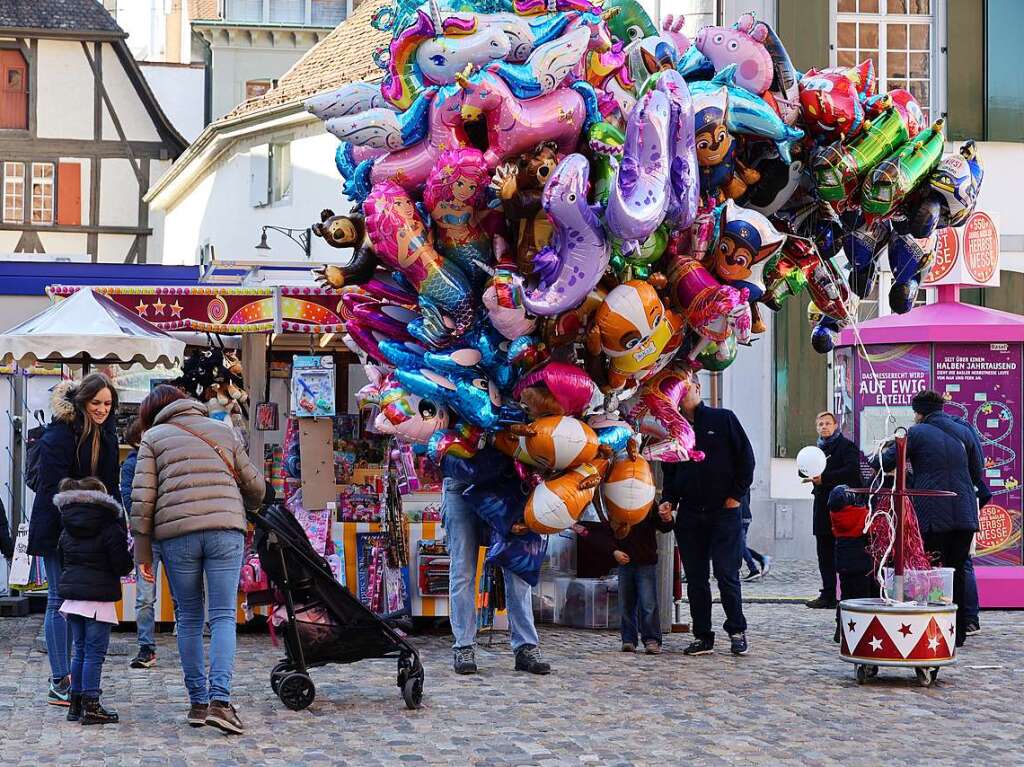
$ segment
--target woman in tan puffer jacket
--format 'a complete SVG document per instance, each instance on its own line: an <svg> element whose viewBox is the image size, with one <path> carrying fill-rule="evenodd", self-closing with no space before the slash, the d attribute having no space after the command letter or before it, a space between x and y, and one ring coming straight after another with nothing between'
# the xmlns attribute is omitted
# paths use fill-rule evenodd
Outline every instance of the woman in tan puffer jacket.
<svg viewBox="0 0 1024 767"><path fill-rule="evenodd" d="M229 699L236 643L235 628L236 595L244 550L245 508L257 508L264 496L265 482L228 425L210 418L205 404L190 399L174 386L160 385L143 402L139 410L143 432L132 489L132 529L135 539L135 556L144 578L152 580L152 556L154 548L163 564L174 600L178 647L186 686L190 695L189 725L210 724L231 733L242 733L242 725ZM209 676L206 672L202 636L204 617L204 578L211 631Z"/></svg>

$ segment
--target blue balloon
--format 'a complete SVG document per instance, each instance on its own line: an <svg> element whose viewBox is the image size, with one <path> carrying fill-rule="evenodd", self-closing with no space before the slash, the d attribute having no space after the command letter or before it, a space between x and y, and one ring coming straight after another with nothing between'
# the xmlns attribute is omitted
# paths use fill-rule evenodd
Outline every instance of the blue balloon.
<svg viewBox="0 0 1024 767"><path fill-rule="evenodd" d="M512 535L506 537L492 531L492 542L487 554L486 561L492 565L499 566L517 575L533 588L539 583L540 570L546 554L547 538L532 532L520 536Z"/></svg>

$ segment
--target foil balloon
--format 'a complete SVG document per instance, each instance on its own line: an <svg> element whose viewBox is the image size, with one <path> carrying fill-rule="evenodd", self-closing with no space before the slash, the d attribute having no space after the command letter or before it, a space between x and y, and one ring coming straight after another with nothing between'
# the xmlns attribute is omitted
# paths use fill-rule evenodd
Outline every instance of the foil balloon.
<svg viewBox="0 0 1024 767"><path fill-rule="evenodd" d="M535 368L525 375L517 382L513 394L516 400L522 401L528 390L535 390L536 402L540 407L531 407L526 403L527 412L534 417L545 415L566 415L581 417L603 400L600 390L590 377L576 365L553 360Z"/></svg>
<svg viewBox="0 0 1024 767"><path fill-rule="evenodd" d="M656 266L660 261L668 244L668 236L667 227L663 225L641 243L639 249L627 254L622 253L622 240L612 240L610 264L615 274L626 280L637 279L645 280L651 277Z"/></svg>
<svg viewBox="0 0 1024 767"><path fill-rule="evenodd" d="M630 424L618 417L617 413L610 414L600 413L587 418L587 423L593 428L598 437L599 443L614 454L618 454L627 449L628 445L636 440L636 433Z"/></svg>
<svg viewBox="0 0 1024 767"><path fill-rule="evenodd" d="M720 86L693 98L693 106L695 113L695 148L700 180L699 187L704 196L716 200L721 196L729 198L740 198L747 192L748 186L760 180L759 174L747 168L737 160L737 141L729 131L726 122L728 106L728 90Z"/></svg>
<svg viewBox="0 0 1024 767"><path fill-rule="evenodd" d="M548 539L534 532L528 532L524 534L503 536L492 530L491 543L486 555L486 561L489 565L502 568L516 575L532 587L536 587L539 582L541 568L545 559Z"/></svg>
<svg viewBox="0 0 1024 767"><path fill-rule="evenodd" d="M522 277L511 268L497 268L482 293L482 302L488 313L488 318L494 328L508 340L513 340L533 332L536 326L536 320L529 315L524 304L524 290Z"/></svg>
<svg viewBox="0 0 1024 767"><path fill-rule="evenodd" d="M908 90L896 88L883 94L878 94L864 101L865 115L872 120L890 106L896 109L907 126L908 138L914 139L927 125L923 111L916 99Z"/></svg>
<svg viewBox="0 0 1024 767"><path fill-rule="evenodd" d="M666 220L674 227L681 230L689 227L695 220L700 203L700 183L696 144L694 105L687 84L676 71L666 71L658 78L655 88L667 96L670 104L669 146L670 154L669 177L669 199Z"/></svg>
<svg viewBox="0 0 1024 767"><path fill-rule="evenodd" d="M553 317L546 318L542 326L543 341L552 349L573 344L580 340L582 336L586 331L590 318L599 306L603 304L608 292L604 287L599 285L589 292L580 305L573 309Z"/></svg>
<svg viewBox="0 0 1024 767"><path fill-rule="evenodd" d="M699 335L705 343L713 341L724 341L732 332L735 323L732 319L735 314L746 307L749 295L746 290L723 285L693 256L678 255L669 263L668 276L671 293L686 325ZM703 346L697 346L692 353L694 357L703 350Z"/></svg>
<svg viewBox="0 0 1024 767"><path fill-rule="evenodd" d="M511 46L508 38L499 26L491 24L478 25L475 18L449 16L442 19L440 31L434 24L433 34L419 43L415 50L415 60L417 68L427 83L441 85L454 83L456 75L468 66L481 67L491 62L504 60L511 52Z"/></svg>
<svg viewBox="0 0 1024 767"><path fill-rule="evenodd" d="M598 203L606 205L616 173L618 161L622 154L622 148L625 141L625 135L619 127L607 120L592 124L586 131L587 143L591 156L591 177L593 196Z"/></svg>
<svg viewBox="0 0 1024 767"><path fill-rule="evenodd" d="M576 522L593 499L596 490L602 479L601 473L593 464L584 463L552 479L545 480L534 488L527 502L524 512L526 524L531 531L542 534L556 533L567 528Z"/></svg>
<svg viewBox="0 0 1024 767"><path fill-rule="evenodd" d="M811 134L827 142L838 141L855 137L862 128L865 116L864 99L874 93L874 72L872 60L868 59L855 68L810 69L799 82L799 98L802 111L803 123Z"/></svg>
<svg viewBox="0 0 1024 767"><path fill-rule="evenodd" d="M350 285L365 284L375 273L379 260L368 239L363 216L357 213L346 215L335 215L331 209L324 209L321 213L321 220L311 226L312 234L321 238L333 248L353 248L353 255L347 265L328 265L314 271L314 276L322 286L338 289Z"/></svg>
<svg viewBox="0 0 1024 767"><path fill-rule="evenodd" d="M708 267L713 274L734 287L747 289L750 300L758 300L763 292L759 274L763 268L763 262L779 250L785 239L785 235L779 232L765 216L755 211L738 206L730 199L715 212L718 218L715 229L715 242L708 256Z"/></svg>
<svg viewBox="0 0 1024 767"><path fill-rule="evenodd" d="M910 234L893 233L888 244L888 259L893 278L893 283L889 292L889 306L895 314L905 314L911 311L917 298L921 284L929 269L934 255L938 235L934 232L926 238L917 238Z"/></svg>
<svg viewBox="0 0 1024 767"><path fill-rule="evenodd" d="M737 67L735 80L736 84L755 94L761 94L771 86L774 73L772 58L765 45L768 35L768 26L760 22L756 22L753 14L747 13L742 15L732 28L707 26L699 31L694 42L695 47L711 61L717 72L733 64Z"/></svg>
<svg viewBox="0 0 1024 767"><path fill-rule="evenodd" d="M860 298L864 298L871 292L876 274L878 256L889 240L893 225L887 220L866 221L858 217L855 225L843 238L843 249L850 264L851 271L849 283L853 291Z"/></svg>
<svg viewBox="0 0 1024 767"><path fill-rule="evenodd" d="M609 263L610 247L600 220L587 202L589 163L581 154L568 155L558 166L545 186L542 199L544 208L554 227L553 243L538 253L534 260L534 277L538 283L527 288L524 297L524 305L529 312L542 317L559 314L579 306L599 282Z"/></svg>
<svg viewBox="0 0 1024 767"><path fill-rule="evenodd" d="M861 206L867 219L890 216L904 201L909 193L929 174L941 159L944 145L943 128L944 120L940 118L929 129L907 143L895 153L875 167L864 182L861 194Z"/></svg>
<svg viewBox="0 0 1024 767"><path fill-rule="evenodd" d="M771 26L762 21L758 23L766 26L767 34L763 44L771 57L774 74L772 83L766 96L770 96L776 109L786 124L794 125L800 117L799 77L784 44Z"/></svg>
<svg viewBox="0 0 1024 767"><path fill-rule="evenodd" d="M699 461L704 459L703 453L695 449L695 434L692 426L680 412L682 403L693 384L693 374L688 370L670 366L643 384L638 395L638 402L627 415L627 419L636 425L641 433L653 438L644 448L641 454L648 459L666 462Z"/></svg>
<svg viewBox="0 0 1024 767"><path fill-rule="evenodd" d="M366 147L374 149L392 151L411 146L424 139L428 126L428 115L434 94L433 91L420 94L407 109L398 112L389 107L370 109L359 113L342 115L326 119L324 123L326 130L341 140L355 147Z"/></svg>
<svg viewBox="0 0 1024 767"><path fill-rule="evenodd" d="M946 226L960 227L974 211L984 174L984 170L973 139L963 143L957 153L944 157L929 176L928 182L908 205L909 228L914 237L925 237L937 229Z"/></svg>
<svg viewBox="0 0 1024 767"><path fill-rule="evenodd" d="M401 187L388 181L375 186L364 206L369 237L382 261L403 274L418 293L420 311L423 316L422 327L426 340L436 343L461 335L469 329L474 319L473 296L469 280L458 267L440 256L433 246L431 234L426 228L412 201Z"/></svg>
<svg viewBox="0 0 1024 767"><path fill-rule="evenodd" d="M495 435L495 447L520 462L546 470L566 470L594 460L601 445L594 430L584 422L569 416L549 416L537 419L528 424L513 424L506 430Z"/></svg>
<svg viewBox="0 0 1024 767"><path fill-rule="evenodd" d="M696 362L701 368L710 372L720 372L728 368L735 360L738 350L737 336L732 335L720 342L710 342L696 358Z"/></svg>
<svg viewBox="0 0 1024 767"><path fill-rule="evenodd" d="M848 144L834 143L826 147L812 158L812 171L819 196L824 200L832 202L844 202L854 194L863 178L880 162L908 141L906 125L897 111L890 107L878 119L866 124L860 134Z"/></svg>
<svg viewBox="0 0 1024 767"><path fill-rule="evenodd" d="M394 109L384 97L378 84L362 81L347 84L333 90L308 99L304 102L305 109L323 122L333 118L362 113L372 109L383 108Z"/></svg>
<svg viewBox="0 0 1024 767"><path fill-rule="evenodd" d="M381 409L374 422L375 429L380 433L393 435L412 443L426 444L436 432L447 429L450 417L447 408L433 401L422 398L406 390L393 378L389 377L381 387L377 403Z"/></svg>
<svg viewBox="0 0 1024 767"><path fill-rule="evenodd" d="M628 455L618 458L613 462L600 487L601 496L613 528L627 528L643 521L653 505L657 490L650 465L647 460L638 453L632 442Z"/></svg>
<svg viewBox="0 0 1024 767"><path fill-rule="evenodd" d="M602 353L608 358L608 383L612 389L621 389L630 380L656 365L669 344L682 328L682 321L675 313L666 309L654 288L646 282L632 280L613 289L596 312L587 339L588 350L593 354Z"/></svg>
<svg viewBox="0 0 1024 767"><path fill-rule="evenodd" d="M532 272L534 256L549 243L553 233L552 226L542 206L543 189L558 164L558 145L552 142L543 142L530 151L522 154L514 161L500 166L496 169L491 182L491 188L512 231L515 244L515 261L520 274L527 277Z"/></svg>
<svg viewBox="0 0 1024 767"><path fill-rule="evenodd" d="M664 18L662 22L661 36L672 42L676 49L680 54L689 49L692 43L684 31L685 17L681 15L676 19L672 14L668 14Z"/></svg>
<svg viewBox="0 0 1024 767"><path fill-rule="evenodd" d="M391 339L409 341L413 340L407 328L421 316L416 312L403 306L383 301L378 301L360 294L350 293L343 295L342 300L346 315L363 327L379 332Z"/></svg>
<svg viewBox="0 0 1024 767"><path fill-rule="evenodd" d="M579 27L556 39L539 46L524 64L500 63L490 69L509 87L515 97L521 99L530 99L550 93L560 86L573 71L579 68L583 55L587 50L591 39L590 30L586 27Z"/></svg>
<svg viewBox="0 0 1024 767"><path fill-rule="evenodd" d="M490 430L498 426L504 415L501 396L496 386L482 375L473 371L468 371L463 375L445 374L426 368L413 369L397 369L394 375L403 387L420 396L445 405L456 411L462 418L474 425Z"/></svg>

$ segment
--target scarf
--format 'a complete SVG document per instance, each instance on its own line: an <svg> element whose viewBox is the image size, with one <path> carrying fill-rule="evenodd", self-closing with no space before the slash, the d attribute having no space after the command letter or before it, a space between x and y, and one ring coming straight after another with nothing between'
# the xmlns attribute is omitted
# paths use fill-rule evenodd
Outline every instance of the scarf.
<svg viewBox="0 0 1024 767"><path fill-rule="evenodd" d="M833 447L841 436L841 432L837 429L830 437L826 438L818 437L816 445L820 448L825 451Z"/></svg>

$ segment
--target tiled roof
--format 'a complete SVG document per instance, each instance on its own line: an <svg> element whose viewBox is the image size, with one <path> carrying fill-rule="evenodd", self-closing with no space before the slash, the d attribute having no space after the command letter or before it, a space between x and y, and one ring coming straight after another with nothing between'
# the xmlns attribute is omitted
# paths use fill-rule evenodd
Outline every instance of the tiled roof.
<svg viewBox="0 0 1024 767"><path fill-rule="evenodd" d="M388 4L390 0L363 0L351 17L340 24L326 37L311 49L287 72L280 78L276 86L263 95L242 103L222 119L232 119L275 108L336 88L346 83L372 79L383 74L373 61L373 51L389 42L389 35L373 28L369 23L378 8Z"/></svg>
<svg viewBox="0 0 1024 767"><path fill-rule="evenodd" d="M218 0L188 0L189 18L192 20L207 20L220 19L219 5Z"/></svg>
<svg viewBox="0 0 1024 767"><path fill-rule="evenodd" d="M42 29L123 34L123 30L97 0L1 0L0 5L0 28L33 29Z"/></svg>

